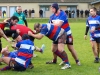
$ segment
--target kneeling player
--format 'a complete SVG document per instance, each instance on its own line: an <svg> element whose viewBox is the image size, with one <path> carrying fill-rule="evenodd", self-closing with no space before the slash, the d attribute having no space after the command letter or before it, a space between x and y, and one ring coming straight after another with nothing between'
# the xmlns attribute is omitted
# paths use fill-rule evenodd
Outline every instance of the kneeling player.
<svg viewBox="0 0 100 75"><path fill-rule="evenodd" d="M25 38L25 39L17 43L16 46L18 49L17 56L14 58L8 57L4 57L0 58L0 62L3 62L7 64L8 66L9 64L9 68L10 67L17 71L25 71L26 69L29 65L31 61L33 54L33 50L35 49L34 44L33 42L29 40L29 39L26 35L22 37Z"/></svg>

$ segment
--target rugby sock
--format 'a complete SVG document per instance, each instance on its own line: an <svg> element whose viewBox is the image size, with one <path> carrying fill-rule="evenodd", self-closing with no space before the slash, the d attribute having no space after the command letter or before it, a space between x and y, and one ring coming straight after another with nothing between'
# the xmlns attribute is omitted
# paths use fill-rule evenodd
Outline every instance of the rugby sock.
<svg viewBox="0 0 100 75"><path fill-rule="evenodd" d="M99 60L99 58L97 57L94 59Z"/></svg>
<svg viewBox="0 0 100 75"><path fill-rule="evenodd" d="M51 62L56 63L57 61L57 59L53 59L53 61Z"/></svg>
<svg viewBox="0 0 100 75"><path fill-rule="evenodd" d="M69 64L67 55L65 51L61 52L58 50L57 49L54 53L58 56L67 64Z"/></svg>
<svg viewBox="0 0 100 75"><path fill-rule="evenodd" d="M76 63L80 61L78 60L76 60Z"/></svg>
<svg viewBox="0 0 100 75"><path fill-rule="evenodd" d="M5 67L0 69L0 71L10 70L12 68L8 66Z"/></svg>
<svg viewBox="0 0 100 75"><path fill-rule="evenodd" d="M57 56L53 51L54 60L53 58L53 63L56 63L57 61Z"/></svg>
<svg viewBox="0 0 100 75"><path fill-rule="evenodd" d="M43 52L41 48L39 52L43 53L41 52Z"/></svg>

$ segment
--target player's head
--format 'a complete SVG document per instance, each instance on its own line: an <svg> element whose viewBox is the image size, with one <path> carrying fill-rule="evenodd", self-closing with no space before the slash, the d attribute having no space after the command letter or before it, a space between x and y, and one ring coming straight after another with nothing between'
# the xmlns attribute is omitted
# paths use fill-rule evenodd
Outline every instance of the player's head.
<svg viewBox="0 0 100 75"><path fill-rule="evenodd" d="M95 16L97 12L97 9L95 7L91 7L93 8L90 8L90 14L91 16Z"/></svg>
<svg viewBox="0 0 100 75"><path fill-rule="evenodd" d="M13 41L14 39L17 43L18 42L22 40L22 37L17 33L13 33L12 35Z"/></svg>
<svg viewBox="0 0 100 75"><path fill-rule="evenodd" d="M28 34L24 34L22 37L22 41L23 40L31 39L30 38Z"/></svg>
<svg viewBox="0 0 100 75"><path fill-rule="evenodd" d="M14 25L19 21L18 17L14 16L13 15L10 19L12 24Z"/></svg>
<svg viewBox="0 0 100 75"><path fill-rule="evenodd" d="M4 48L3 48L1 52L2 55L6 56L11 52L7 49L9 49L8 46Z"/></svg>
<svg viewBox="0 0 100 75"><path fill-rule="evenodd" d="M35 23L34 26L34 31L35 29L37 34L38 33L41 31L41 27L40 23Z"/></svg>
<svg viewBox="0 0 100 75"><path fill-rule="evenodd" d="M57 3L53 3L51 6L51 10L53 13L57 13L57 12L59 9L59 5Z"/></svg>
<svg viewBox="0 0 100 75"><path fill-rule="evenodd" d="M16 11L19 13L23 12L22 11L22 7L21 6L17 6Z"/></svg>

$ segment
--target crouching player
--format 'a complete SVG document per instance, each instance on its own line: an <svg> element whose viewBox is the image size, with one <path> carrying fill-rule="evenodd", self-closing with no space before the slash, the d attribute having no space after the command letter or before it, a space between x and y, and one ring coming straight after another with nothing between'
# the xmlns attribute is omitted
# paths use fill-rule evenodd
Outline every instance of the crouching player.
<svg viewBox="0 0 100 75"><path fill-rule="evenodd" d="M64 50L64 44L66 40L66 37L64 29L63 29L58 26L53 25L48 23L49 24L42 24L42 25L38 23L34 25L34 30L36 30L36 33L40 33L38 34L31 34L33 33L29 31L28 34L33 37L38 39L42 39L45 35L46 36L54 42L57 41L55 42L59 42L58 43L57 47L55 47L54 53L58 56L65 62L65 66L60 69L66 69L71 67L69 62L68 59L66 52Z"/></svg>
<svg viewBox="0 0 100 75"><path fill-rule="evenodd" d="M26 69L29 65L33 56L33 50L35 49L34 44L33 42L28 39L30 38L27 38L25 37L27 36L23 36L27 39L25 39L17 43L16 46L18 49L17 55L16 58L6 57L2 57L0 58L0 62L4 62L5 63L15 70L16 71L25 71Z"/></svg>
<svg viewBox="0 0 100 75"><path fill-rule="evenodd" d="M3 57L7 57L16 58L17 56L18 50L15 50L11 52L9 51L9 47L7 46L4 48L3 48L1 52L2 56ZM12 68L8 66L7 66L3 68L0 68L0 71L4 71L9 70ZM29 69L31 65L29 65L28 67ZM41 48L43 50L43 45ZM40 48L36 48L36 49L40 49Z"/></svg>
<svg viewBox="0 0 100 75"><path fill-rule="evenodd" d="M31 41L33 41L29 38L31 37L26 34L24 34L21 38L21 35L17 33L13 33L12 36L14 43L12 45L12 49L13 47L16 51L16 43L21 41L24 40L26 40L24 39L28 37ZM41 53L45 52L44 51L45 47L44 43L41 47L42 48L39 48L35 46L34 47L36 48L33 50ZM23 36L24 36L24 37L23 38Z"/></svg>

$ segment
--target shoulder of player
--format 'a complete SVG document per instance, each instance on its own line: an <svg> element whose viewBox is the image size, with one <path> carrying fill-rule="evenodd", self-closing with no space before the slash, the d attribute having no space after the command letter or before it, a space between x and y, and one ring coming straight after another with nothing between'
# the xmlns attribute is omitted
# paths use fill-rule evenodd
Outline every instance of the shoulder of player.
<svg viewBox="0 0 100 75"><path fill-rule="evenodd" d="M87 19L87 20L91 19L91 17L90 15Z"/></svg>
<svg viewBox="0 0 100 75"><path fill-rule="evenodd" d="M54 15L54 12L50 17L51 19Z"/></svg>
<svg viewBox="0 0 100 75"><path fill-rule="evenodd" d="M100 20L100 16L98 15L97 16Z"/></svg>
<svg viewBox="0 0 100 75"><path fill-rule="evenodd" d="M61 10L60 9L60 13L63 15L66 15L65 11Z"/></svg>

